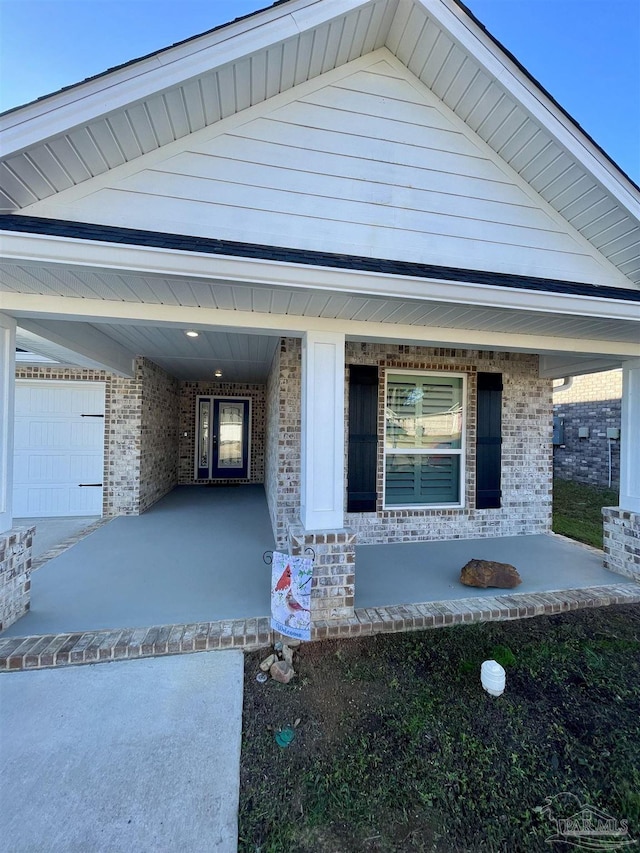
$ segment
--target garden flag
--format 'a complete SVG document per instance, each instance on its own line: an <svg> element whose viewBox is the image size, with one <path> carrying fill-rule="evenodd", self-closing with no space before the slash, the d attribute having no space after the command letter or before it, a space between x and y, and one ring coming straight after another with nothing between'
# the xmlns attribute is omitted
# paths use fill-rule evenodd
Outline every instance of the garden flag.
<svg viewBox="0 0 640 853"><path fill-rule="evenodd" d="M283 635L302 640L310 640L310 601L313 560L307 557L293 556L273 551L271 593L271 606L272 612L271 627Z"/></svg>

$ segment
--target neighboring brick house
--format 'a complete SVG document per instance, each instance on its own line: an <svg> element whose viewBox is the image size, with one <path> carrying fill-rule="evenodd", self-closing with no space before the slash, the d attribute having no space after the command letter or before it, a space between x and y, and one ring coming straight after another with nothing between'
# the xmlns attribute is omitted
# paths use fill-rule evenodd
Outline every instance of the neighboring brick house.
<svg viewBox="0 0 640 853"><path fill-rule="evenodd" d="M640 346L640 195L636 186L457 0L288 0L7 113L2 117L0 334L3 356L0 378L0 530L10 530L15 342L89 371L108 391L104 444L104 512L141 513L177 482L262 482L279 547L318 546L324 560L314 581L315 618L347 618L353 614L356 544L516 535L549 531L552 472L552 380L598 369L624 368L620 508L609 523L623 569L630 561L620 542L635 534L640 506Z"/></svg>
<svg viewBox="0 0 640 853"><path fill-rule="evenodd" d="M559 431L554 441L554 475L558 478L596 486L618 488L620 480L620 444L622 377L621 369L573 377L567 380L554 382L553 395L553 411Z"/></svg>

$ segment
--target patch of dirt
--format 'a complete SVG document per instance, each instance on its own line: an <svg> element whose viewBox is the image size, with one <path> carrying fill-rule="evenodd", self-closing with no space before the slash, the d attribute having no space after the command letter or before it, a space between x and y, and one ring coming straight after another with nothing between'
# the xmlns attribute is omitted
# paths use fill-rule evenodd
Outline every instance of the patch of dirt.
<svg viewBox="0 0 640 853"><path fill-rule="evenodd" d="M287 685L255 681L267 650L245 656L245 678L239 848L243 853L457 853L548 850L549 828L539 810L547 797L565 790L619 819L628 819L630 837L640 837L640 630L640 605L626 605L512 622L482 624L404 634L303 644L294 656L295 678ZM484 694L479 683L479 664L497 650L509 652L506 693L497 700ZM293 742L285 749L275 744L275 732L298 721Z"/></svg>

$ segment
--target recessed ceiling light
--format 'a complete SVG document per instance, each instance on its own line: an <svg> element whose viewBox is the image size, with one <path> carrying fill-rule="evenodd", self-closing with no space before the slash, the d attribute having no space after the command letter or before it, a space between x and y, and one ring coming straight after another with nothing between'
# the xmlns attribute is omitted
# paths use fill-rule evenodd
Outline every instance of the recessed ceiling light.
<svg viewBox="0 0 640 853"><path fill-rule="evenodd" d="M198 332L194 330L185 330L185 335L192 338L195 338L199 336Z"/></svg>
<svg viewBox="0 0 640 853"><path fill-rule="evenodd" d="M215 377L217 378L221 378L222 376L222 371L219 369L217 369L214 374Z"/></svg>

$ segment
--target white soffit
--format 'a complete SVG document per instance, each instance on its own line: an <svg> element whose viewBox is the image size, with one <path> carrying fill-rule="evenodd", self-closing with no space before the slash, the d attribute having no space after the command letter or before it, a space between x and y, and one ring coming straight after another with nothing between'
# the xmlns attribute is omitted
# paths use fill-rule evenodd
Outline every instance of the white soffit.
<svg viewBox="0 0 640 853"><path fill-rule="evenodd" d="M117 305L132 317L146 311L151 321L161 308L192 309L225 314L223 325L228 325L228 311L238 318L233 325L252 327L251 315L288 316L301 332L305 327L304 318L321 318L329 320L450 329L462 329L486 332L511 332L521 334L635 343L639 342L640 306L636 303L596 300L598 313L578 315L580 297L558 296L565 310L549 309L555 296L501 288L498 297L513 300L513 307L500 307L488 299L486 304L471 304L465 289L457 302L432 296L428 299L338 291L326 286L322 289L234 282L127 272L110 272L98 268L66 267L61 265L5 264L0 265L4 294L0 293L0 308L18 317L46 317L50 298L69 313L89 318L108 316L109 306ZM448 294L455 285L446 282ZM583 300L587 308L595 300ZM494 289L485 288L489 298ZM412 280L402 280L403 284L412 285ZM438 292L443 283L434 283Z"/></svg>
<svg viewBox="0 0 640 853"><path fill-rule="evenodd" d="M635 284L640 284L640 199L637 189L518 67L512 62L454 0L292 0L135 62L2 116L0 128L4 156L0 163L0 204L5 213L19 210L199 130L384 46L466 123L582 235Z"/></svg>
<svg viewBox="0 0 640 853"><path fill-rule="evenodd" d="M67 366L89 368L94 368L98 366L95 361L76 352L18 326L16 330L16 346L29 351L23 354L16 353L16 364L25 363L30 364Z"/></svg>

